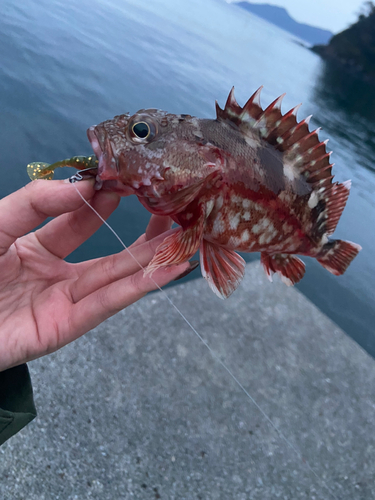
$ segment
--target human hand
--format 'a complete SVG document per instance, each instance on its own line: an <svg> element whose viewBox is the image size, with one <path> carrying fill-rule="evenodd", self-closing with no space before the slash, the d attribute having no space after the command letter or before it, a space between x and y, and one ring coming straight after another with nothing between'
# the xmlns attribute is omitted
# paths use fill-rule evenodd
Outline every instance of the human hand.
<svg viewBox="0 0 375 500"><path fill-rule="evenodd" d="M82 200L72 185L61 181L37 180L30 183L18 191L0 200L0 371L50 353L73 341L112 315L136 301L156 288L155 281L159 286L163 286L189 269L189 262L156 271L151 278L146 276L126 250L117 254L76 264L66 262L64 258L91 236L102 224L99 218ZM166 238L164 232L170 228L170 218L153 216L146 231L130 248L142 266L147 266L154 255L156 248ZM119 204L118 194L99 191L95 193L92 181L83 181L78 184L79 191L101 215L105 220ZM34 232L30 232L48 217L55 218Z"/></svg>

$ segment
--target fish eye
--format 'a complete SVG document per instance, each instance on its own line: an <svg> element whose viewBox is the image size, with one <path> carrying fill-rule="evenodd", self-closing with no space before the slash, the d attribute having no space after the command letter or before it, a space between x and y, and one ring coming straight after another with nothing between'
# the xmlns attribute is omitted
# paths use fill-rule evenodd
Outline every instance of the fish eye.
<svg viewBox="0 0 375 500"><path fill-rule="evenodd" d="M147 116L138 115L134 117L131 121L129 125L128 130L129 137L133 143L140 144L146 144L152 141L156 135L157 131L157 127L153 120Z"/></svg>
<svg viewBox="0 0 375 500"><path fill-rule="evenodd" d="M146 122L137 122L139 123L135 123L132 127L132 131L137 138L142 139L147 139L151 132L150 127Z"/></svg>

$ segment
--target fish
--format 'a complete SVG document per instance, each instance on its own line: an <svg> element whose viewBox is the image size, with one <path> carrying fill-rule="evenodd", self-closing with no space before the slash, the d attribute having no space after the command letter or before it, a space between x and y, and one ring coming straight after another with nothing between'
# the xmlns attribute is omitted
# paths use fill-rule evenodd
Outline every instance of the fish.
<svg viewBox="0 0 375 500"><path fill-rule="evenodd" d="M361 249L359 244L331 237L336 228L349 196L351 182L333 182L331 153L326 150L327 141L319 141L319 129L309 131L310 116L298 122L297 115L300 104L282 115L281 108L284 93L263 110L260 100L261 86L242 107L237 102L232 87L223 110L216 101L216 119L199 118L185 114L173 114L157 109L142 109L132 115L126 113L90 127L86 133L96 156L78 166L82 168L95 164L96 188L116 191L124 196L135 194L143 206L153 214L170 217L180 228L167 237L157 249L145 272L151 274L160 268L188 261L199 249L202 275L214 293L221 299L229 297L236 289L244 276L245 262L238 252L260 252L260 261L270 282L275 272L287 286L297 284L305 274L305 264L297 255L313 257L327 270L337 276L342 275Z"/></svg>

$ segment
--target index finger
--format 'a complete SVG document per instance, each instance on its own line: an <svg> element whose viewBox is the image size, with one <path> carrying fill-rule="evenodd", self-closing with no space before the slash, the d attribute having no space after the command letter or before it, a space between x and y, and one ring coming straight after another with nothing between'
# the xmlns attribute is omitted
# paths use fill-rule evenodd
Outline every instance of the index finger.
<svg viewBox="0 0 375 500"><path fill-rule="evenodd" d="M83 200L79 197L71 184L63 181L40 180L36 180L31 182L19 190L0 200L0 256L4 254L17 238L22 236L33 229L44 221L47 217L55 217L64 213L73 211L79 208L84 204ZM95 192L91 181L81 181L79 189L82 194L85 198L91 198Z"/></svg>
<svg viewBox="0 0 375 500"><path fill-rule="evenodd" d="M171 228L173 222L171 218L167 216L163 216L152 214L145 233L146 239L147 241L152 239L161 234L167 231Z"/></svg>

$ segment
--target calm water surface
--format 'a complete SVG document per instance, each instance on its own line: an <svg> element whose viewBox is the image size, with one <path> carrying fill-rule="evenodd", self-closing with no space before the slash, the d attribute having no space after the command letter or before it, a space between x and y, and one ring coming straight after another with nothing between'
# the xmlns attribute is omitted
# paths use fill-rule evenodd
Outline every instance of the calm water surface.
<svg viewBox="0 0 375 500"><path fill-rule="evenodd" d="M214 117L214 100L223 105L230 89L234 84L238 103L243 104L255 89L264 84L262 103L266 105L283 92L288 92L283 104L284 112L301 101L300 119L313 113L312 126L322 126L321 139L329 138L335 164L336 181L353 180L352 192L335 236L361 243L363 250L343 277L333 277L312 259L306 259L308 272L298 288L366 349L375 356L375 337L374 332L375 266L373 257L375 220L375 100L373 90L368 86L342 75L328 66L316 55L296 43L292 36L235 6L216 0L181 2L162 0L144 3L133 0L91 1L55 0L2 0L0 23L0 158L1 174L0 197L4 196L28 182L25 166L30 161L53 162L75 154L91 154L85 131L89 126L123 112L134 112L140 108L155 107L178 113L187 113L203 117ZM128 244L144 231L149 216L134 196L123 200L109 221ZM108 236L107 230L102 229L70 257L75 261L119 251L117 240ZM228 300L236 300L236 293Z"/></svg>

